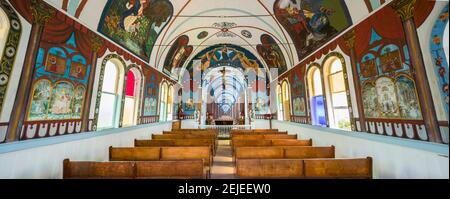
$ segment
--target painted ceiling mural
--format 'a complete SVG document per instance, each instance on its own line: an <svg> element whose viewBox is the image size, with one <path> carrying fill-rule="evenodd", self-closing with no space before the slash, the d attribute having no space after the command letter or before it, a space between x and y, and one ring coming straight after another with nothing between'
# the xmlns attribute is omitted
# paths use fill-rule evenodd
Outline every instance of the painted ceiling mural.
<svg viewBox="0 0 450 199"><path fill-rule="evenodd" d="M209 68L224 66L232 66L237 68L248 69L253 69L257 71L264 66L262 64L256 57L256 56L244 48L236 45L228 44L219 44L207 48L203 50L193 58L191 62L188 65L187 69L192 73L193 60L201 60L201 64L202 72Z"/></svg>
<svg viewBox="0 0 450 199"><path fill-rule="evenodd" d="M149 61L151 53L159 34L170 20L173 14L173 5L167 0L109 0L105 7L99 24L98 31L115 42L119 44L132 52L142 59Z"/></svg>
<svg viewBox="0 0 450 199"><path fill-rule="evenodd" d="M276 0L274 6L274 12L277 19L287 31L291 37L297 50L297 51L300 60L324 44L339 33L349 27L352 23L347 7L344 0Z"/></svg>
<svg viewBox="0 0 450 199"><path fill-rule="evenodd" d="M178 68L183 66L187 59L193 51L193 47L190 45L188 45L189 41L189 37L185 35L181 35L172 45L172 46L169 51L164 64L164 71L165 73L170 75L173 73L173 69Z"/></svg>
<svg viewBox="0 0 450 199"><path fill-rule="evenodd" d="M269 35L265 34L264 33L261 37L261 42L262 44L257 45L257 50L258 52L265 61L269 68L278 68L278 73L281 74L287 70L287 67L285 59L283 53L280 48L276 41Z"/></svg>

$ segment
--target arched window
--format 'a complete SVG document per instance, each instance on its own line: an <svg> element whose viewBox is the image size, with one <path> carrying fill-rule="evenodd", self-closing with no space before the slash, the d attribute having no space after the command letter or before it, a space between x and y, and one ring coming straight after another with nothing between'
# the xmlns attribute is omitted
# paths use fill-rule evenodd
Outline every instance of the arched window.
<svg viewBox="0 0 450 199"><path fill-rule="evenodd" d="M284 112L284 120L286 121L290 121L290 115L291 117L290 108L290 87L287 81L284 81L282 84L282 104Z"/></svg>
<svg viewBox="0 0 450 199"><path fill-rule="evenodd" d="M310 100L311 120L313 125L315 125L326 126L327 124L326 118L325 107L323 91L322 78L321 74L320 69L315 66L313 66L309 71L308 75L308 79L307 79L309 87L308 91L309 91Z"/></svg>
<svg viewBox="0 0 450 199"><path fill-rule="evenodd" d="M343 68L343 64L338 57L334 56L324 62L325 71L327 86L326 85L327 90L328 106L328 111L330 127L335 128L351 130L349 107L347 96L347 91Z"/></svg>
<svg viewBox="0 0 450 199"><path fill-rule="evenodd" d="M2 57L3 53L7 40L8 35L10 28L10 24L8 16L6 14L2 8L0 6L0 60Z"/></svg>
<svg viewBox="0 0 450 199"><path fill-rule="evenodd" d="M167 105L168 109L167 107L167 121L172 121L173 119L173 109L174 111L173 104L173 98L174 90L172 85L170 85L168 90Z"/></svg>
<svg viewBox="0 0 450 199"><path fill-rule="evenodd" d="M139 110L139 101L141 94L141 87L142 77L138 69L134 68L133 68L128 71L127 76L127 80L125 90L125 100L123 118L123 126L130 126L137 125L138 114Z"/></svg>
<svg viewBox="0 0 450 199"><path fill-rule="evenodd" d="M283 98L282 89L281 85L277 85L277 99L278 111L277 116L278 114L278 120L282 121L284 117L283 102Z"/></svg>
<svg viewBox="0 0 450 199"><path fill-rule="evenodd" d="M113 128L117 128L119 125L120 106L122 86L121 82L123 81L123 74L121 70L123 67L118 60L112 59L108 60L105 66L101 94L101 98L99 111L98 118L98 123L97 127L100 131L102 129Z"/></svg>
<svg viewBox="0 0 450 199"><path fill-rule="evenodd" d="M167 121L167 103L168 97L167 99L168 93L168 84L165 82L164 81L161 85L160 94L160 121Z"/></svg>

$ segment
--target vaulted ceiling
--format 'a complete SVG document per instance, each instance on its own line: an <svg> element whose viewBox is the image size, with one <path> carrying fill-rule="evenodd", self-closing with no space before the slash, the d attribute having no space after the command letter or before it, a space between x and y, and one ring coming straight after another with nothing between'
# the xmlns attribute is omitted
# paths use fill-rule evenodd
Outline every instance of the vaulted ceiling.
<svg viewBox="0 0 450 199"><path fill-rule="evenodd" d="M257 45L261 44L261 36L265 34L271 36L278 45L285 60L288 69L294 66L304 58L300 48L294 44L296 41L275 15L274 7L275 3L286 3L300 1L308 2L312 0L190 0L170 0L173 8L173 13L168 21L161 26L159 33L154 35L154 46L150 50L151 54L147 57L136 55L153 67L163 70L165 60L171 48L180 36L184 35L189 38L187 45L192 46L191 52L186 55L184 65L188 64L199 52L210 46L225 43L243 47L254 55L267 67L268 64L257 50ZM105 24L105 8L109 9L112 3L125 2L127 8L133 9L134 0L45 0L51 5L60 10L67 13L90 29L99 33L114 42L114 38L102 33L100 27ZM347 18L350 25L358 22L368 16L370 12L389 0L325 0L329 1L336 1L344 5L347 10ZM169 1L169 0L140 0L141 4L151 3L155 1ZM132 54L137 54L129 48L123 47ZM120 47L124 45L119 43Z"/></svg>

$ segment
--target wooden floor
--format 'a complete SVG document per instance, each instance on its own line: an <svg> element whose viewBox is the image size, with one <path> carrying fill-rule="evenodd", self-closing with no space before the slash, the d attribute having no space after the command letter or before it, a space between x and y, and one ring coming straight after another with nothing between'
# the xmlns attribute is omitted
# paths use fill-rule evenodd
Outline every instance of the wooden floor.
<svg viewBox="0 0 450 199"><path fill-rule="evenodd" d="M232 154L231 147L229 144L229 140L221 140L220 139L218 148L216 154L211 172L211 178L214 179L233 179L235 176L235 165L232 160Z"/></svg>

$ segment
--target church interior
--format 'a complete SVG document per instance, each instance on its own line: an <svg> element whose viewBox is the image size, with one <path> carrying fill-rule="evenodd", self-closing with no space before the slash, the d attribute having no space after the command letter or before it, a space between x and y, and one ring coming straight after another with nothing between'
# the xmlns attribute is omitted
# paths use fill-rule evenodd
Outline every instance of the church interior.
<svg viewBox="0 0 450 199"><path fill-rule="evenodd" d="M291 179L449 179L449 46L448 1L410 0L15 0L0 0L0 179Z"/></svg>

